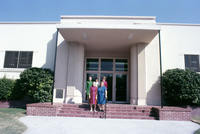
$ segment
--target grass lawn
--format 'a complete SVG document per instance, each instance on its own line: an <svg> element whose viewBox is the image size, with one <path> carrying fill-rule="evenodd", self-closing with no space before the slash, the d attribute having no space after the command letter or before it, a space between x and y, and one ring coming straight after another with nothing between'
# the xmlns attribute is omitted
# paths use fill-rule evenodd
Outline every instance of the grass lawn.
<svg viewBox="0 0 200 134"><path fill-rule="evenodd" d="M0 134L21 134L26 130L26 126L17 119L21 117L24 116L25 116L26 109L25 111L25 109L15 108L0 108Z"/></svg>
<svg viewBox="0 0 200 134"><path fill-rule="evenodd" d="M194 116L193 118L192 116L192 121L198 123L200 126L200 116ZM199 128L197 131L196 130L194 134L200 134L200 130Z"/></svg>

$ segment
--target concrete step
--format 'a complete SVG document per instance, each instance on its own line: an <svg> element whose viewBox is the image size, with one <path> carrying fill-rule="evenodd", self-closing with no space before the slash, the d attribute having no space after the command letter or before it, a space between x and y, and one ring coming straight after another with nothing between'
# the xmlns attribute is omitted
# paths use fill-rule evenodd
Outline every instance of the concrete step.
<svg viewBox="0 0 200 134"><path fill-rule="evenodd" d="M117 114L122 115L126 114L125 115L129 114L132 115L130 114L141 115L148 115L149 117L150 113L151 112L146 112L132 111L127 111L129 112L125 111L106 111L107 114L113 114L117 115ZM92 113L88 110L78 109L79 110L75 109L77 110L72 109L68 110L70 109L62 109L58 111L61 113L87 113L85 114L90 113ZM102 113L101 111L100 113Z"/></svg>
<svg viewBox="0 0 200 134"><path fill-rule="evenodd" d="M99 118L105 118L106 115L106 118L121 119L149 119L153 120L157 117L152 116L151 111L152 113L152 107L148 106L137 106L125 104L107 104L106 107L106 113L102 112L90 112L89 109L90 109L88 104L64 104L60 109L58 115L56 116L74 117L80 117Z"/></svg>
<svg viewBox="0 0 200 134"><path fill-rule="evenodd" d="M105 118L105 114L99 114L101 115L97 114L72 114L60 113L56 116L71 117L80 117L95 118ZM142 119L155 120L155 119L154 117L144 116L129 116L131 115L127 116L115 115L107 115L106 113L106 118L117 119Z"/></svg>

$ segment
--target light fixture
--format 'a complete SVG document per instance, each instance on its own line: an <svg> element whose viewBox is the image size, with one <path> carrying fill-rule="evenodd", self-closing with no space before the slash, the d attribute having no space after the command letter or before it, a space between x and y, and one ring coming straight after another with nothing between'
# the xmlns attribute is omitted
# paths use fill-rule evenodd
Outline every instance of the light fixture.
<svg viewBox="0 0 200 134"><path fill-rule="evenodd" d="M128 40L129 40L133 39L134 35L135 34L131 33L128 35Z"/></svg>
<svg viewBox="0 0 200 134"><path fill-rule="evenodd" d="M87 33L83 33L82 36L83 34L83 39L86 40L88 36L87 37Z"/></svg>

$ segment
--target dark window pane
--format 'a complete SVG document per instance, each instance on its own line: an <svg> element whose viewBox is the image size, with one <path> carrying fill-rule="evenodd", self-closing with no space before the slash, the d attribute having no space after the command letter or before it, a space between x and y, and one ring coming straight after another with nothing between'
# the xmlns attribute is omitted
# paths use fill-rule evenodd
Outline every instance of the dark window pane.
<svg viewBox="0 0 200 134"><path fill-rule="evenodd" d="M33 52L23 52L21 51L19 55L19 59L18 68L28 68L32 66L32 60Z"/></svg>
<svg viewBox="0 0 200 134"><path fill-rule="evenodd" d="M56 98L63 98L63 90L61 89L56 89Z"/></svg>
<svg viewBox="0 0 200 134"><path fill-rule="evenodd" d="M4 68L17 68L18 56L19 52L17 51L6 51L5 56L4 64Z"/></svg>
<svg viewBox="0 0 200 134"><path fill-rule="evenodd" d="M86 64L86 70L89 71L98 71L98 66L99 64L98 59L87 59Z"/></svg>
<svg viewBox="0 0 200 134"><path fill-rule="evenodd" d="M111 59L102 59L101 62L101 71L113 71L113 60Z"/></svg>
<svg viewBox="0 0 200 134"><path fill-rule="evenodd" d="M127 75L125 74L117 74L116 77L116 101L126 101L127 91Z"/></svg>
<svg viewBox="0 0 200 134"><path fill-rule="evenodd" d="M187 55L183 56L185 57L185 69L188 69L196 72L200 72L199 59L199 55Z"/></svg>
<svg viewBox="0 0 200 134"><path fill-rule="evenodd" d="M115 65L116 71L128 71L128 60L126 59L116 59L116 61Z"/></svg>

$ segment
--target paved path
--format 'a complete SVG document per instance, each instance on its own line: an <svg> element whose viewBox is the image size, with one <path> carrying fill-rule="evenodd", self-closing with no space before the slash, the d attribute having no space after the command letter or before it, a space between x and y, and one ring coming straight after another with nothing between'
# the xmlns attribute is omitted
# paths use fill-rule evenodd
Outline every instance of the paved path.
<svg viewBox="0 0 200 134"><path fill-rule="evenodd" d="M193 132L199 128L200 128L200 126L194 123L187 121L166 121L144 120L139 120L117 119L107 119L83 118L77 118L59 117L55 117L33 116L26 116L19 119L23 122L23 123L27 125L28 127L24 134L95 134L108 134L193 134Z"/></svg>

